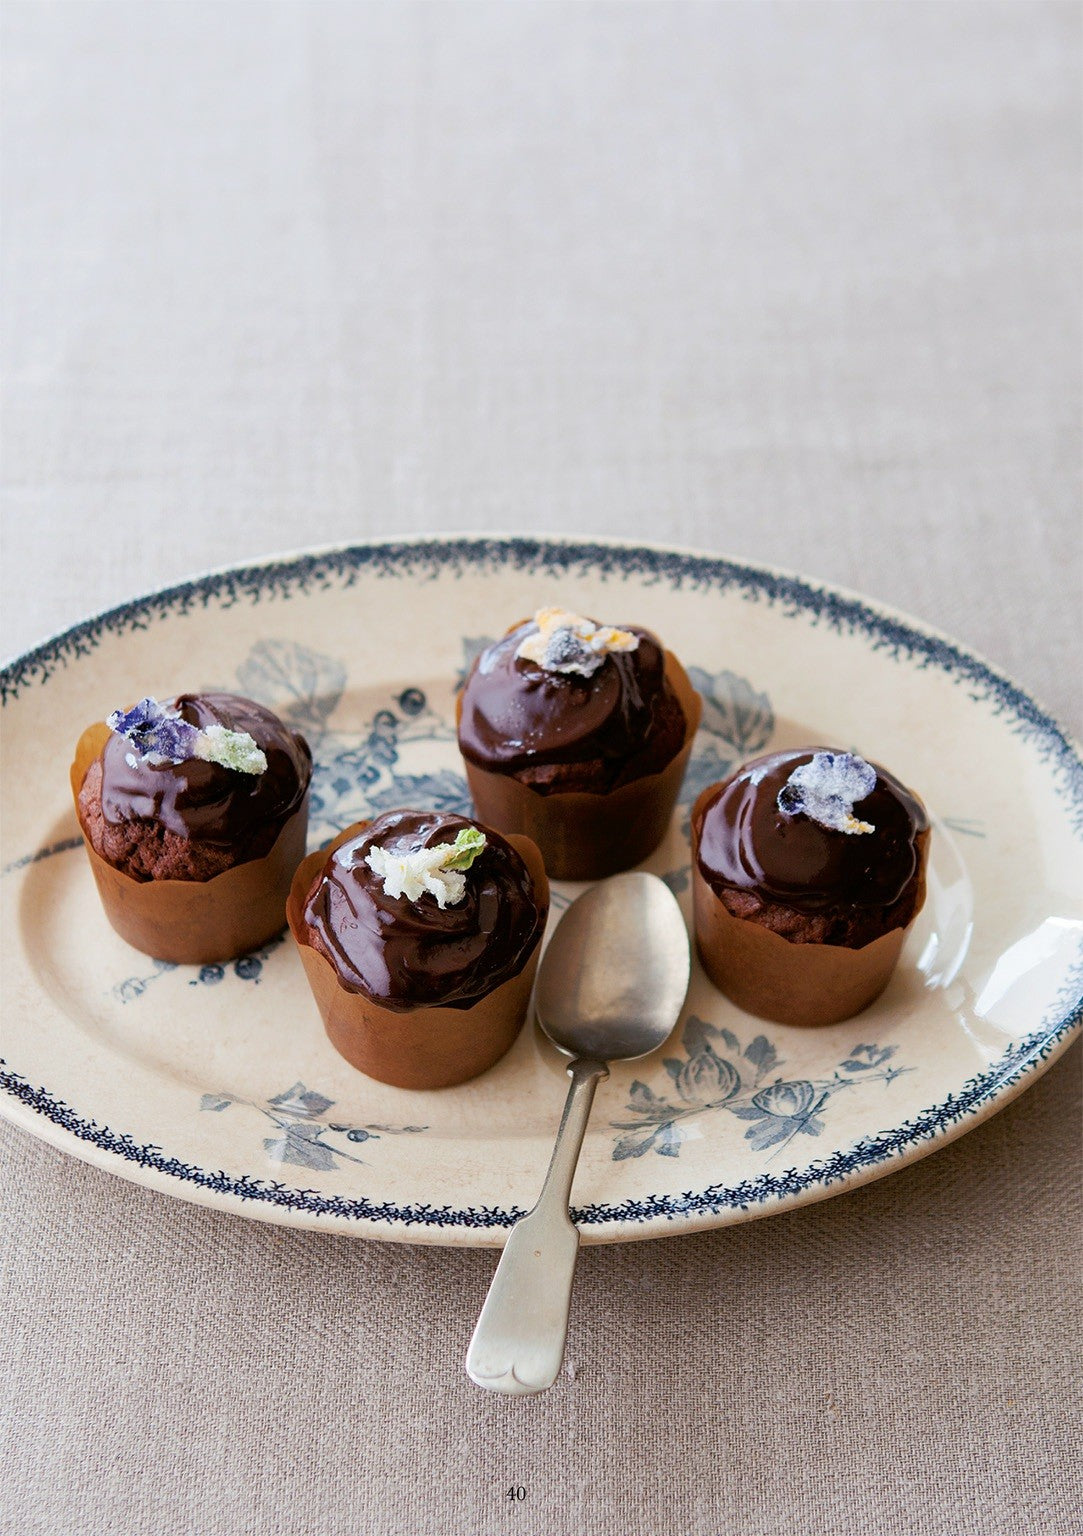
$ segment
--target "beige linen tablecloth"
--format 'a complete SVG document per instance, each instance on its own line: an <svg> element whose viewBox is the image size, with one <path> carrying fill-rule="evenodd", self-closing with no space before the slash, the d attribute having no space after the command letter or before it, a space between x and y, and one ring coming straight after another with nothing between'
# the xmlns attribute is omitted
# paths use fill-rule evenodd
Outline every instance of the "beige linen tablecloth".
<svg viewBox="0 0 1083 1536"><path fill-rule="evenodd" d="M207 566L312 542L427 529L582 531L666 539L771 561L861 589L955 633L1009 671L1080 731L1080 302L1079 15L1076 5L8 4L4 7L4 653L12 654L101 606ZM3 1127L3 1530L23 1536L297 1536L597 1533L601 1536L956 1536L1078 1531L1079 1097L1078 1047L994 1120L923 1163L845 1197L740 1229L582 1253L565 1376L548 1396L516 1402L481 1394L464 1377L461 1357L494 1264L491 1253L387 1247L260 1226L139 1190Z"/></svg>

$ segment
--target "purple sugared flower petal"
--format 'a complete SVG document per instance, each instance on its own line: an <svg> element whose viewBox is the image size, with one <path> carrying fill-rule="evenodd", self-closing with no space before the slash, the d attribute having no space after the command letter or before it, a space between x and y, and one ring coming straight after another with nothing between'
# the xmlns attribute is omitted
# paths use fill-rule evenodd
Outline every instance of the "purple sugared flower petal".
<svg viewBox="0 0 1083 1536"><path fill-rule="evenodd" d="M170 713L152 697L145 697L129 711L114 711L108 718L107 724L118 734L131 741L141 756L151 763L180 763L193 757L201 733L198 728L182 719L179 714Z"/></svg>
<svg viewBox="0 0 1083 1536"><path fill-rule="evenodd" d="M112 730L134 740L137 733L151 726L159 719L164 718L164 711L155 699L149 696L142 699L128 712L117 710L110 715L107 722Z"/></svg>
<svg viewBox="0 0 1083 1536"><path fill-rule="evenodd" d="M810 761L795 768L777 795L777 806L786 815L804 814L827 829L850 834L865 834L875 830L871 824L859 820L854 813L854 807L874 791L877 777L875 768L857 755L845 753L817 752Z"/></svg>

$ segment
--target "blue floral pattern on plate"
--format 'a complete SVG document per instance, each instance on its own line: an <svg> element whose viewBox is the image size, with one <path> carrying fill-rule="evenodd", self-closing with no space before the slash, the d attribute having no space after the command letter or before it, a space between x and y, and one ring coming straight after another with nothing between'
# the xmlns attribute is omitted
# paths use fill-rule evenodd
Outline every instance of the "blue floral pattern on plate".
<svg viewBox="0 0 1083 1536"><path fill-rule="evenodd" d="M269 956L284 943L284 935L279 935L257 950L238 957L230 962L204 964L188 982L189 986L214 986L231 976L242 982L257 983L261 980L264 965ZM142 997L150 985L162 977L178 969L177 963L159 960L149 960L150 969L143 974L129 976L113 988L113 993L122 1004L133 1002Z"/></svg>
<svg viewBox="0 0 1083 1536"><path fill-rule="evenodd" d="M910 1069L888 1065L897 1050L896 1046L854 1045L829 1078L785 1080L781 1075L765 1083L768 1074L785 1064L768 1038L760 1033L743 1048L737 1036L730 1029L691 1015L681 1035L685 1058L665 1058L662 1064L670 1079L668 1098L638 1079L631 1084L627 1112L632 1118L611 1122L621 1132L611 1155L618 1161L652 1152L669 1157L678 1157L688 1119L704 1111L723 1108L749 1124L743 1135L755 1151L782 1150L798 1135L817 1137L824 1129L823 1115L831 1097L860 1083L882 1082L886 1086Z"/></svg>
<svg viewBox="0 0 1083 1536"><path fill-rule="evenodd" d="M416 1125L395 1126L369 1123L359 1126L321 1119L336 1102L298 1082L288 1089L261 1103L228 1093L201 1095L200 1110L219 1114L235 1105L242 1105L265 1116L274 1127L274 1134L263 1139L264 1150L273 1162L298 1166L321 1172L335 1171L344 1162L363 1164L367 1161L340 1145L325 1140L325 1136L342 1136L351 1147L377 1141L383 1136L421 1133L428 1127Z"/></svg>
<svg viewBox="0 0 1083 1536"><path fill-rule="evenodd" d="M464 775L450 768L410 773L403 762L413 748L456 748L455 728L433 709L423 689L412 685L390 695L359 731L344 732L331 724L346 685L346 671L340 660L287 640L267 640L257 643L238 670L238 683L245 692L276 710L285 721L305 735L313 751L314 767L310 804L310 840L318 845L352 822L400 806L416 804L466 815L471 805Z"/></svg>

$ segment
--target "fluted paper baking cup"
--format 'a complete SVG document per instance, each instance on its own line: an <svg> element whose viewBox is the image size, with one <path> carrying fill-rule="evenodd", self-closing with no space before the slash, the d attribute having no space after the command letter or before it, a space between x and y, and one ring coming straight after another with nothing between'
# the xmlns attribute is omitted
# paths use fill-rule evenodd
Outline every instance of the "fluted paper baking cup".
<svg viewBox="0 0 1083 1536"><path fill-rule="evenodd" d="M79 817L84 843L106 916L117 933L130 945L155 959L180 964L203 964L226 961L261 947L283 930L291 879L304 854L308 817L308 790L299 806L284 824L268 854L236 865L207 880L137 880L105 861L94 849ZM69 773L78 816L78 796L88 769L101 752L110 733L108 727L99 723L83 732Z"/></svg>
<svg viewBox="0 0 1083 1536"><path fill-rule="evenodd" d="M541 946L541 934L521 971L466 1008L426 1006L406 1011L391 1010L364 994L344 988L333 965L309 941L303 913L309 892L331 853L344 842L359 835L370 824L364 820L347 829L325 847L304 859L294 875L287 907L289 925L327 1033L336 1050L360 1072L392 1086L414 1089L437 1089L465 1082L492 1067L510 1048L526 1018ZM548 909L548 883L540 853L529 839L512 835L506 838L525 861L532 879L535 901L544 912Z"/></svg>
<svg viewBox="0 0 1083 1536"><path fill-rule="evenodd" d="M464 758L467 779L478 818L506 836L514 832L528 837L539 847L550 879L595 880L626 870L648 857L666 834L684 775L702 710L702 701L676 656L665 651L665 672L678 698L687 721L683 747L661 771L634 780L606 793L560 791L544 794L508 774L489 771ZM457 713L461 715L461 696Z"/></svg>
<svg viewBox="0 0 1083 1536"><path fill-rule="evenodd" d="M891 977L912 924L890 930L863 947L792 942L753 920L733 916L702 874L693 845L692 859L694 926L699 958L710 980L739 1008L764 1019L791 1025L816 1026L837 1023L860 1012L881 994ZM915 916L924 901L926 833L919 845L921 882Z"/></svg>

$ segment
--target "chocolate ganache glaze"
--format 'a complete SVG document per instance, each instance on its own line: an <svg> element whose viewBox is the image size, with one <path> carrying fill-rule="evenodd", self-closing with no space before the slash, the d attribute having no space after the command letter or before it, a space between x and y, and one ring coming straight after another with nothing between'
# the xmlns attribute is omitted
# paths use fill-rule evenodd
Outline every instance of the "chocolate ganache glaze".
<svg viewBox="0 0 1083 1536"><path fill-rule="evenodd" d="M112 732L102 752L101 807L105 821L115 826L131 823L153 823L182 838L231 851L235 864L263 856L269 851L287 818L300 806L311 777L311 755L305 739L285 726L272 712L247 698L227 693L182 694L165 706L202 730L215 724L251 735L267 757L267 769L259 774L242 772L200 759L156 765L139 756L129 739Z"/></svg>
<svg viewBox="0 0 1083 1536"><path fill-rule="evenodd" d="M461 829L478 825L456 815L433 812L394 811L377 818L364 832L333 851L304 901L304 917L312 944L334 967L342 984L397 1012L432 1006L467 1007L518 973L528 960L543 930L548 909L537 902L530 872L515 849L499 835L482 827L488 843L466 872L466 891L461 900L442 909L427 891L416 900L386 894L381 877L366 864L366 855L373 846L406 851L453 842Z"/></svg>
<svg viewBox="0 0 1083 1536"><path fill-rule="evenodd" d="M872 833L848 833L824 827L801 811L791 815L778 809L778 794L796 768L811 761L817 748L766 755L747 764L697 808L693 829L699 871L719 896L736 891L809 914L847 918L857 909L874 909L894 927L909 920L910 913L891 911L907 896L921 865L921 842L929 827L921 802L887 771L874 763L876 783L871 793L853 807L855 816L873 826ZM826 934L827 942L853 942L856 936Z"/></svg>
<svg viewBox="0 0 1083 1536"><path fill-rule="evenodd" d="M685 723L681 707L665 674L665 652L655 636L643 628L624 626L640 640L635 650L610 653L592 677L552 671L515 653L521 641L539 628L532 619L512 629L479 656L463 690L458 741L464 757L485 769L526 778L539 790L577 788L607 791L630 779L660 770L683 746ZM537 771L573 765L581 771L574 775Z"/></svg>

